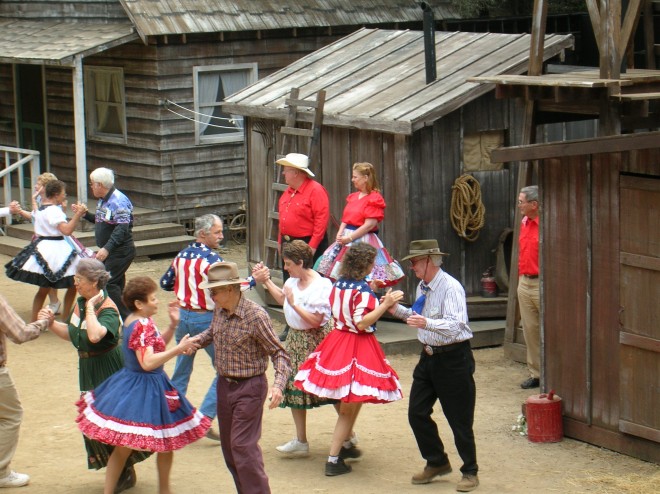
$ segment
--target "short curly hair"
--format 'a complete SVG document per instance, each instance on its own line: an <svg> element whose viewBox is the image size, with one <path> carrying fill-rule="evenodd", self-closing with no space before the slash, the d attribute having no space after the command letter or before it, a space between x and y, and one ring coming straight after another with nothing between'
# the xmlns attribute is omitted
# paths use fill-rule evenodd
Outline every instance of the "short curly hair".
<svg viewBox="0 0 660 494"><path fill-rule="evenodd" d="M376 249L372 246L366 243L360 242L351 246L344 255L341 264L340 277L350 279L361 280L367 276L370 272L377 253Z"/></svg>
<svg viewBox="0 0 660 494"><path fill-rule="evenodd" d="M106 269L104 264L100 260L93 258L85 258L80 260L76 269L76 274L96 284L97 288L101 290L105 288L110 278L110 274Z"/></svg>
<svg viewBox="0 0 660 494"><path fill-rule="evenodd" d="M311 247L305 242L301 240L293 240L293 241L285 243L282 248L282 257L291 261L297 265L301 262L304 269L310 269L313 265L313 255Z"/></svg>
<svg viewBox="0 0 660 494"><path fill-rule="evenodd" d="M122 296L122 301L130 311L135 311L137 308L135 304L136 301L147 302L149 295L157 291L157 284L150 278L146 276L139 276L128 281L124 289Z"/></svg>

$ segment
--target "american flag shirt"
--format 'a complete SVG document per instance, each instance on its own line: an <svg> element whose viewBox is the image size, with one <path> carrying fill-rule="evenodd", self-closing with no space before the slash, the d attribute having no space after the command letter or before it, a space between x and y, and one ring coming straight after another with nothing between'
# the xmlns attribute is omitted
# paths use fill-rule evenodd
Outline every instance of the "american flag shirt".
<svg viewBox="0 0 660 494"><path fill-rule="evenodd" d="M373 333L376 329L375 324L362 330L357 329L357 325L365 316L379 306L379 300L371 289L368 283L364 280L354 280L340 278L333 286L330 296L330 303L333 316L335 329L356 333L363 332Z"/></svg>
<svg viewBox="0 0 660 494"><path fill-rule="evenodd" d="M213 263L223 261L222 257L203 243L193 242L176 256L167 272L161 278L160 285L163 290L174 291L181 307L185 309L205 310L213 311L215 306L207 290L199 288L200 283L207 280L208 270Z"/></svg>

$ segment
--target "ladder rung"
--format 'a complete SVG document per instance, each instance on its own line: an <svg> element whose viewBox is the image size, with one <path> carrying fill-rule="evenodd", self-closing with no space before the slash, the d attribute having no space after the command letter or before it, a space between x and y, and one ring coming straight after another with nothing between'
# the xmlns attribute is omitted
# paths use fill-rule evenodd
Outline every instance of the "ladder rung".
<svg viewBox="0 0 660 494"><path fill-rule="evenodd" d="M287 191L288 186L287 184L274 182L272 185L272 189L277 191L284 192L286 189Z"/></svg>
<svg viewBox="0 0 660 494"><path fill-rule="evenodd" d="M304 129L292 127L281 127L280 134L285 134L298 136L313 137L314 133L312 129Z"/></svg>
<svg viewBox="0 0 660 494"><path fill-rule="evenodd" d="M266 239L265 239L264 243L267 248L276 249L278 249L279 245L277 241Z"/></svg>
<svg viewBox="0 0 660 494"><path fill-rule="evenodd" d="M315 100L311 100L291 99L287 98L284 103L288 106L303 106L311 108L317 108L319 103Z"/></svg>

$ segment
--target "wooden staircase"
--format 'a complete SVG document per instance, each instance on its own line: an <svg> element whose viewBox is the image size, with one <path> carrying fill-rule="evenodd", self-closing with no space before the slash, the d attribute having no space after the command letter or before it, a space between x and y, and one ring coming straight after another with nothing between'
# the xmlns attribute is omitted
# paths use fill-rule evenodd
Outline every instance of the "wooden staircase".
<svg viewBox="0 0 660 494"><path fill-rule="evenodd" d="M188 235L184 226L176 223L149 223L149 217L154 211L142 208L134 208L135 225L133 229L133 235L137 251L136 257L145 257L169 254L173 256L193 241L194 237ZM30 242L33 234L33 225L28 223L8 224L2 225L6 235L0 235L0 253L13 257ZM93 225L83 220L74 234L85 246L94 250L98 250L95 244ZM96 202L89 202L89 210L93 212L96 207Z"/></svg>

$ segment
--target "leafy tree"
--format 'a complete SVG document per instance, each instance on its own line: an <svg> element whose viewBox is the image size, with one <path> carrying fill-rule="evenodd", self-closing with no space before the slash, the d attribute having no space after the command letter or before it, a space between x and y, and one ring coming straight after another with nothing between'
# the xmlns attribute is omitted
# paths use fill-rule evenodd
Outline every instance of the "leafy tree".
<svg viewBox="0 0 660 494"><path fill-rule="evenodd" d="M534 0L450 0L455 9L465 18L476 17L502 17L531 15L533 11ZM548 12L552 14L564 13L581 12L586 11L586 2L583 0L548 0Z"/></svg>

